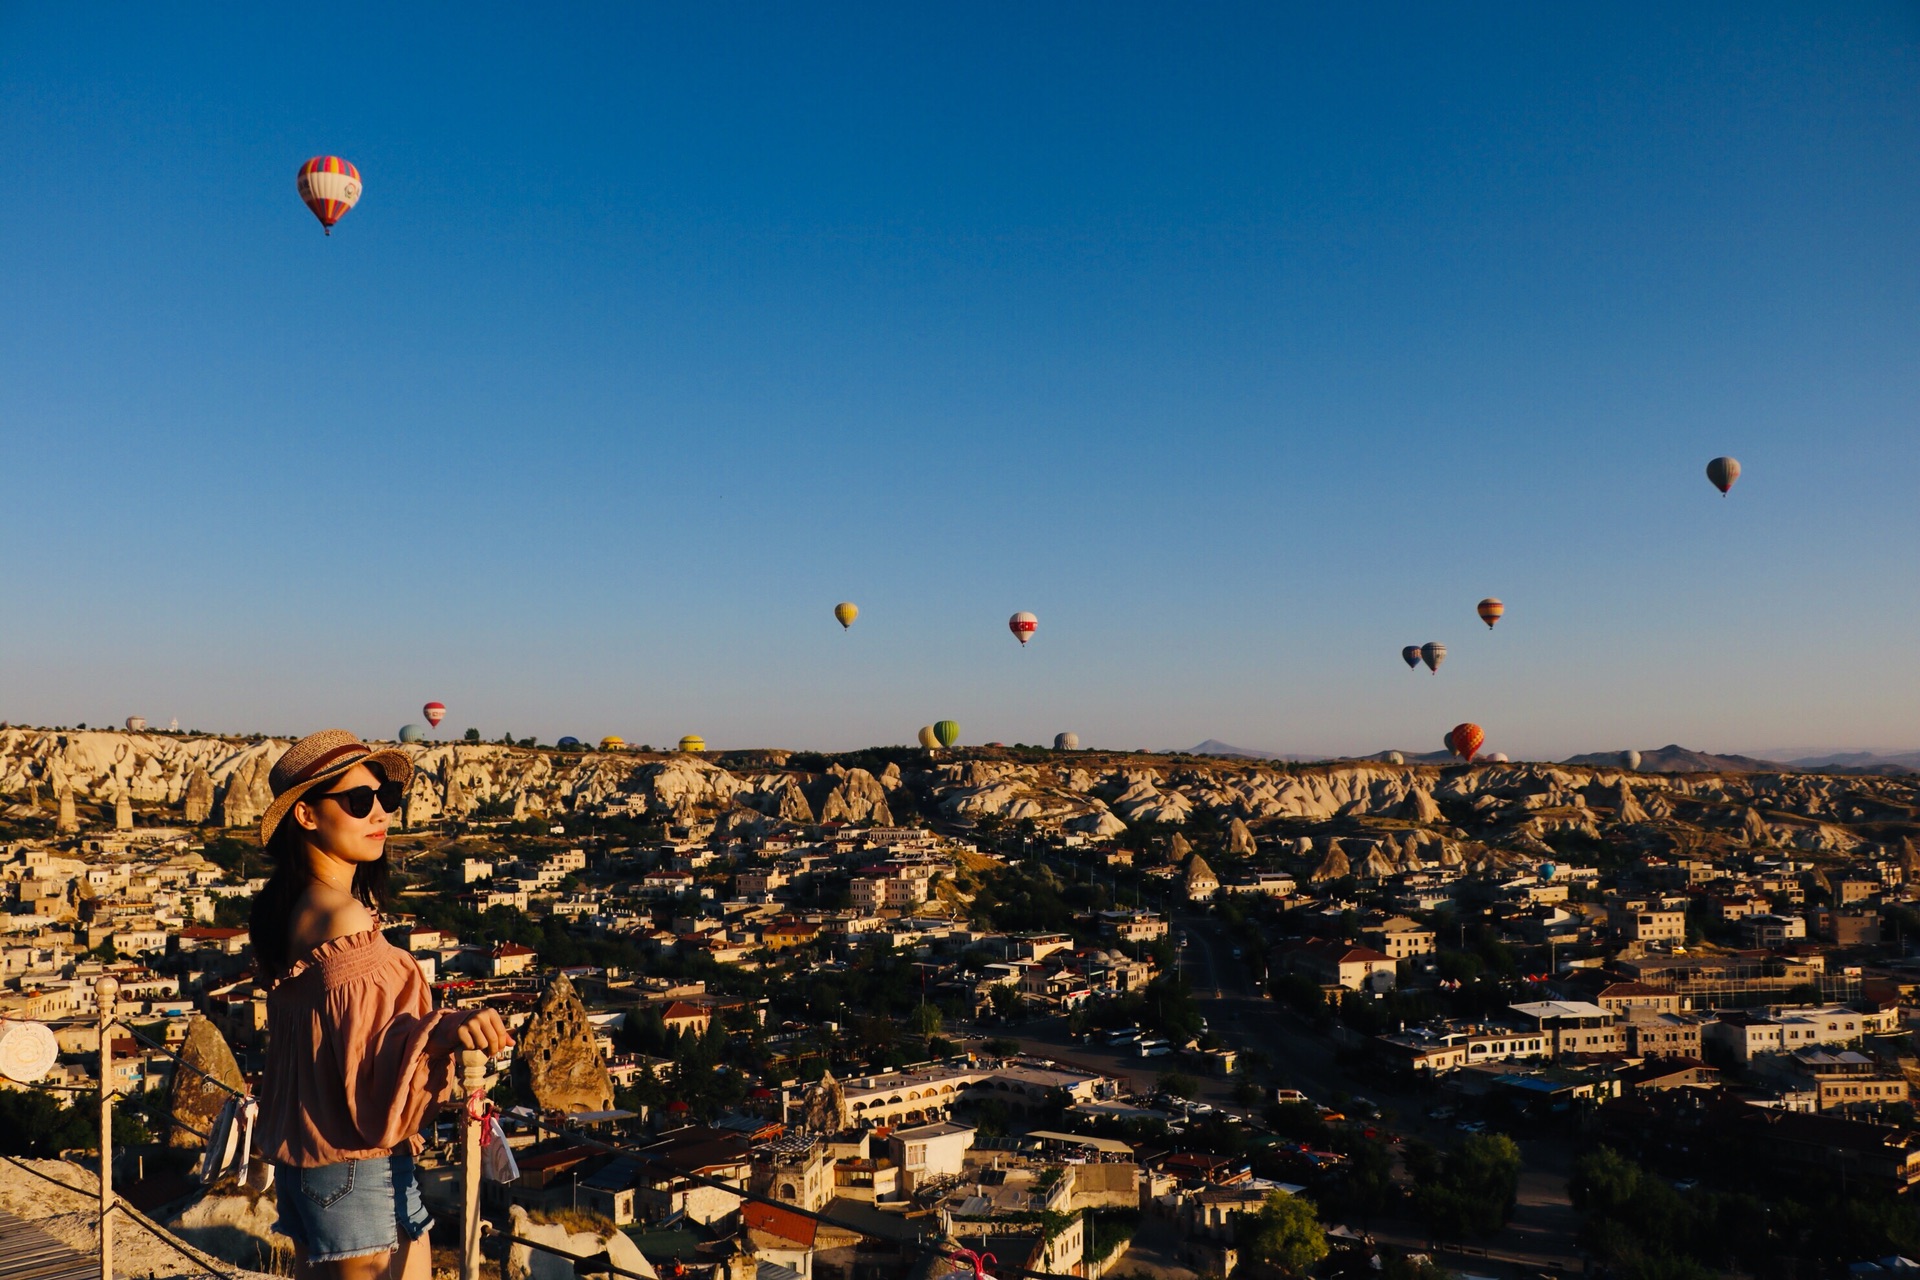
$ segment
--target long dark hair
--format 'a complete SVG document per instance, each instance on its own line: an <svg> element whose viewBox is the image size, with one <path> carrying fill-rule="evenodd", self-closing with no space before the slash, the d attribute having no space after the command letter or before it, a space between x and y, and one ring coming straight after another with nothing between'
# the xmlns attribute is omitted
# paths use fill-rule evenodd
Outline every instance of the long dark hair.
<svg viewBox="0 0 1920 1280"><path fill-rule="evenodd" d="M274 868L269 880L253 901L250 924L250 942L263 978L271 982L285 975L296 957L289 955L291 914L310 880L307 867L308 832L288 813L283 817L266 846ZM387 899L389 862L384 850L379 858L356 866L351 885L352 896L377 915ZM368 766L376 774L384 778L377 766Z"/></svg>

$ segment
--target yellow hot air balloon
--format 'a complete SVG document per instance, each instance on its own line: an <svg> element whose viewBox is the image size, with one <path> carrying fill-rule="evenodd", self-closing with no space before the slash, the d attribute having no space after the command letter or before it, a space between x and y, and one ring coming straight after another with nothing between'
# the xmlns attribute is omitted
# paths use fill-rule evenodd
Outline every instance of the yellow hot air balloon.
<svg viewBox="0 0 1920 1280"><path fill-rule="evenodd" d="M919 730L918 739L921 746L930 750L937 749L939 745L939 740L932 725L926 725Z"/></svg>
<svg viewBox="0 0 1920 1280"><path fill-rule="evenodd" d="M858 617L859 611L858 606L850 602L841 602L834 607L834 615L844 629L849 628Z"/></svg>
<svg viewBox="0 0 1920 1280"><path fill-rule="evenodd" d="M609 751L624 750L626 746L624 739L616 735L608 735L600 741L600 749Z"/></svg>
<svg viewBox="0 0 1920 1280"><path fill-rule="evenodd" d="M682 737L679 741L678 747L681 752L694 753L700 753L706 751L706 745L702 736L689 734Z"/></svg>

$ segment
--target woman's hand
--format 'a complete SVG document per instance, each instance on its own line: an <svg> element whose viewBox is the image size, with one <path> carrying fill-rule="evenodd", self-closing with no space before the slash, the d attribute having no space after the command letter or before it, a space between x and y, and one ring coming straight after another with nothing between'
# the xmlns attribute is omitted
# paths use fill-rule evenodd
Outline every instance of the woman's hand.
<svg viewBox="0 0 1920 1280"><path fill-rule="evenodd" d="M513 1045L513 1040L498 1013L488 1007L444 1015L432 1031L430 1041L436 1050L444 1052L466 1049L483 1050L491 1059Z"/></svg>

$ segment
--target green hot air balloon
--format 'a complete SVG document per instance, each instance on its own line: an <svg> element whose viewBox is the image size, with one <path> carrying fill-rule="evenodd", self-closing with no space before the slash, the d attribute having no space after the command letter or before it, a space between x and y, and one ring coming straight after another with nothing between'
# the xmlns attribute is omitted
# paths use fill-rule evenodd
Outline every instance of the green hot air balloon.
<svg viewBox="0 0 1920 1280"><path fill-rule="evenodd" d="M935 723L933 727L935 735L943 748L950 748L957 742L959 735L959 727L956 722L949 720L940 720Z"/></svg>

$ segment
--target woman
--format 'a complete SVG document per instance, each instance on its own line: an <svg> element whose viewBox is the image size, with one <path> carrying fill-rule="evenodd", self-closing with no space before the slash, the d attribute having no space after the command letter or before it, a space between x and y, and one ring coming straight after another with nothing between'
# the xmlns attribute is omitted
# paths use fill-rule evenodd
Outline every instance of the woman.
<svg viewBox="0 0 1920 1280"><path fill-rule="evenodd" d="M273 875L253 904L251 942L268 991L268 1051L257 1132L262 1155L276 1166L280 1231L294 1240L299 1275L317 1280L429 1280L429 1226L414 1172L421 1123L430 1105L448 1096L454 1083L453 1055L465 1047L496 1054L512 1043L494 1011L440 1012L413 958L381 936L377 912L385 894L387 829L412 774L411 760L399 750L374 751L344 730L326 730L298 741L275 764L268 779L274 799L262 819L260 838L275 860Z"/></svg>

